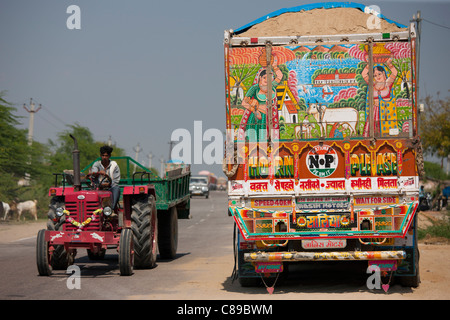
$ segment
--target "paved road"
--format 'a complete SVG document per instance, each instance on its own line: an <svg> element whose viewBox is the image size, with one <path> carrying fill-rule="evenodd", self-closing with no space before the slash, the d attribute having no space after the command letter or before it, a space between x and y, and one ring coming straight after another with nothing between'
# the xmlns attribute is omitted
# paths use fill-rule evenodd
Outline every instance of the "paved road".
<svg viewBox="0 0 450 320"><path fill-rule="evenodd" d="M264 287L248 288L241 288L238 282L230 280L234 265L232 244L233 234L233 219L226 214L227 198L225 192L213 192L209 199L193 198L191 202L191 213L193 218L189 220L179 220L179 242L177 258L173 260L158 260L157 267L150 270L136 270L132 277L121 277L118 270L117 253L113 250L108 250L104 262L90 262L84 250L79 250L75 263L81 270L80 289L69 289L67 284L77 285L64 271L55 271L51 277L38 277L35 259L35 237L22 237L9 243L0 240L0 300L15 299L120 299L208 300L215 299L239 300L243 299L260 300L321 299L444 299L449 297L447 288L450 280L446 266L449 258L447 246L424 246L421 250L422 285L414 290L396 285L390 288L387 295L381 290L368 290L366 286L367 275L364 267L345 263L315 264L299 268L295 266L290 269L289 281L276 286L274 294L269 296Z"/></svg>
<svg viewBox="0 0 450 320"><path fill-rule="evenodd" d="M35 237L22 239L6 244L0 244L0 299L141 299L208 299L215 290L220 291L232 272L233 265L232 248L232 240L233 220L226 214L227 201L225 192L214 192L209 199L201 198L193 198L191 202L192 219L179 221L179 241L177 258L173 260L159 260L156 268L149 270L136 270L132 277L120 277L118 267L116 250L108 250L104 261L92 262L88 259L85 250L79 250L74 264L80 268L81 278L81 290L67 288L68 276L64 270L56 270L51 277L38 277L35 259ZM76 284L71 278L70 283ZM205 291L205 285L210 289Z"/></svg>

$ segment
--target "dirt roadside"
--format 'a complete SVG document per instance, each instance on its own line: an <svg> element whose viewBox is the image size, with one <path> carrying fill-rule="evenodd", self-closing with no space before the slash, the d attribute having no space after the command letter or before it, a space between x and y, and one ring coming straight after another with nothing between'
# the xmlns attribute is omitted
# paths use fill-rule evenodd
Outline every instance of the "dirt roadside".
<svg viewBox="0 0 450 320"><path fill-rule="evenodd" d="M6 243L13 242L28 238L36 237L39 230L46 229L46 221L42 220L37 221L23 222L12 222L8 221L6 222L0 221L0 244L4 244Z"/></svg>

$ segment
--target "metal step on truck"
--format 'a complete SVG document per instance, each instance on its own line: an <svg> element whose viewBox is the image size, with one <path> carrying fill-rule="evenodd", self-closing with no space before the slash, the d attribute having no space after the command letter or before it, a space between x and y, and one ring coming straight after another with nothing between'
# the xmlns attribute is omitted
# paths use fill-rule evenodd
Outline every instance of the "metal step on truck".
<svg viewBox="0 0 450 320"><path fill-rule="evenodd" d="M223 169L228 178L229 215L233 216L238 233L235 244L238 279L243 286L256 285L262 282L274 285L279 275L285 272L290 264L301 264L307 261L366 261L371 268L407 286L417 287L419 283L419 254L416 229L416 213L418 205L419 177L423 172L423 160L418 128L417 102L418 98L418 41L416 24L402 25L364 5L350 2L329 2L303 5L276 11L234 30L226 30L224 40L227 139Z"/></svg>
<svg viewBox="0 0 450 320"><path fill-rule="evenodd" d="M111 157L111 160L117 161L122 171L120 183L121 196L118 204L114 209L111 202L112 192L108 190L112 178L106 175L98 177L88 173L93 163L80 170L79 150L75 137L71 136L74 140L73 161L73 172L55 174L55 185L49 189L50 202L48 216L47 230L39 230L37 237L36 257L39 276L50 276L53 270L65 270L73 263L78 249L87 249L88 257L92 260L102 260L107 249L117 249L120 273L124 276L132 275L134 268L155 268L158 250L161 259L175 259L178 241L178 219L190 219L190 198L189 191L190 167L182 165L176 169L165 172L164 178L160 178L143 166L129 157Z"/></svg>

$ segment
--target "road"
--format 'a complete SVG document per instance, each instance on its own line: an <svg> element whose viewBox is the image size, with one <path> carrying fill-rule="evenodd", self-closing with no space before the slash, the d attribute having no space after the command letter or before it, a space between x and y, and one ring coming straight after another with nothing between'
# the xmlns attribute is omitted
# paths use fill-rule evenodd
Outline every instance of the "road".
<svg viewBox="0 0 450 320"><path fill-rule="evenodd" d="M421 256L421 286L416 289L405 288L398 285L391 286L386 294L383 290L369 290L366 286L367 275L364 267L343 262L308 266L303 269L295 269L284 283L276 286L273 295L269 295L264 287L248 288L241 288L238 282L231 279L234 264L232 243L233 235L233 219L227 215L227 198L225 192L212 192L209 199L201 198L193 198L191 202L192 219L179 221L179 241L177 258L173 260L158 260L157 266L150 270L136 270L132 277L121 277L118 270L117 253L113 250L108 250L104 261L91 263L83 249L79 251L74 264L79 267L81 277L78 283L64 271L55 271L51 277L38 277L35 259L35 243L37 230L45 227L45 222L21 224L5 223L0 224L0 300L11 300L48 299L52 300L71 299L113 299L212 300L222 299L229 300L249 299L254 300L329 299L450 299L450 274L448 266L450 262L450 245L430 245L420 244Z"/></svg>

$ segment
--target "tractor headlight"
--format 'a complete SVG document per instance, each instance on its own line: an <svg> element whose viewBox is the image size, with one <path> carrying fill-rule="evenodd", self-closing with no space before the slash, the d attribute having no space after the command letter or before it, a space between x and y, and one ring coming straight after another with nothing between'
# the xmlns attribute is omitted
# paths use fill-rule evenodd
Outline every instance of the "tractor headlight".
<svg viewBox="0 0 450 320"><path fill-rule="evenodd" d="M112 213L113 212L111 207L107 206L103 208L103 212L105 216L110 216Z"/></svg>
<svg viewBox="0 0 450 320"><path fill-rule="evenodd" d="M58 217L62 217L64 214L64 208L62 207L58 207L56 210L56 214Z"/></svg>

